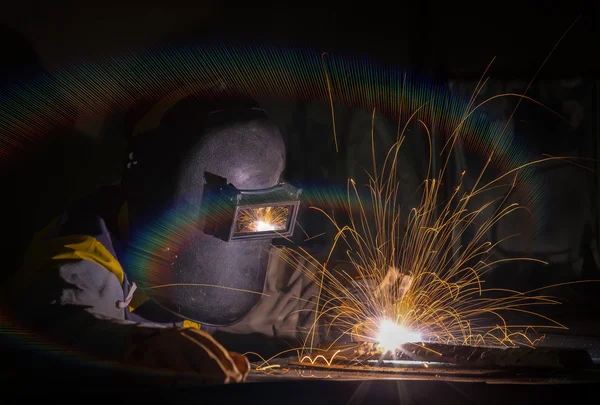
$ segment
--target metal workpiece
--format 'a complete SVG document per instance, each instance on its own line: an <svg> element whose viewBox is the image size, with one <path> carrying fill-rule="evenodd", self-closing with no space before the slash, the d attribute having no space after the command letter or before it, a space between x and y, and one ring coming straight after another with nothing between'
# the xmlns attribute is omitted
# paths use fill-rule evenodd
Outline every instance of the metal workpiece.
<svg viewBox="0 0 600 405"><path fill-rule="evenodd" d="M483 347L461 346L427 343L407 344L394 353L390 352L382 353L377 347L377 343L356 343L332 347L328 350L313 352L318 354L275 359L267 363L254 363L249 381L262 381L274 379L299 379L308 378L342 380L430 380L451 381L522 384L545 384L591 382L600 382L600 366L594 362L588 351L581 349L546 347L535 348L525 347Z"/></svg>

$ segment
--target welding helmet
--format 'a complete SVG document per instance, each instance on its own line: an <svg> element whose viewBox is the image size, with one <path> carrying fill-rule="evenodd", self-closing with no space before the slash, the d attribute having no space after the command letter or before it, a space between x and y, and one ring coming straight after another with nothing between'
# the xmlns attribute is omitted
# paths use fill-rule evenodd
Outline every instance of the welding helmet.
<svg viewBox="0 0 600 405"><path fill-rule="evenodd" d="M130 222L128 265L137 281L154 302L178 317L213 326L225 326L241 320L259 300L263 289L272 238L289 236L293 232L298 206L299 191L283 181L286 154L284 142L278 129L269 119L266 113L253 100L234 96L205 98L193 94L177 103L165 113L157 128L135 136L128 155L126 188Z"/></svg>

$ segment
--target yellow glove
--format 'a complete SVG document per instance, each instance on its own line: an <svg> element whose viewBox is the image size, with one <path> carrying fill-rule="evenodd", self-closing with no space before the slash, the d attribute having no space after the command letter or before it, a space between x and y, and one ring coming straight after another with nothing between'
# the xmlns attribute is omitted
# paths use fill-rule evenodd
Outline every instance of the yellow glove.
<svg viewBox="0 0 600 405"><path fill-rule="evenodd" d="M204 331L192 328L168 329L138 328L126 339L125 350L125 362L146 367L172 370L178 372L194 374L208 383L233 383L245 381L250 369L250 363L246 357L234 352L229 352L210 335Z"/></svg>

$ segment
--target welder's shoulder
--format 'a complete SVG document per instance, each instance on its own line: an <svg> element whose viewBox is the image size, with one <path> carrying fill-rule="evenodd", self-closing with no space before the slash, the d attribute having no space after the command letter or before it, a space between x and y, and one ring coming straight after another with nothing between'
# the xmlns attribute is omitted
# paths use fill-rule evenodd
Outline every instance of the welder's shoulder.
<svg viewBox="0 0 600 405"><path fill-rule="evenodd" d="M113 212L114 208L109 205L116 204L116 198L111 196L111 190L105 189L89 196L76 204L37 233L31 243L24 259L23 265L16 278L17 285L22 286L30 284L39 279L45 279L50 275L58 276L65 281L73 281L76 277L78 282L82 283L81 279L85 278L87 283L93 283L96 278L92 274L104 275L108 274L120 285L124 279L124 272L118 260L109 225L113 221L110 216L117 216Z"/></svg>
<svg viewBox="0 0 600 405"><path fill-rule="evenodd" d="M58 313L59 308L68 309L72 311L78 308L107 318L120 319L124 317L123 311L116 303L123 301L123 291L119 282L111 272L97 263L87 260L79 260L57 264L50 269L46 269L35 277L30 278L13 302L18 305L22 312L29 314L31 318L37 318L45 316L52 318Z"/></svg>

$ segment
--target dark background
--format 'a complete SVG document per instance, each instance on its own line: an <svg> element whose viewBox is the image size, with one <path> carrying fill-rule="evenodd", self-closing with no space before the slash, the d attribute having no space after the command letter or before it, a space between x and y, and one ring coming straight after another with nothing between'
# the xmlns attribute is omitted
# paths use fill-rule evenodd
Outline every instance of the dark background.
<svg viewBox="0 0 600 405"><path fill-rule="evenodd" d="M545 68L541 78L587 77L597 78L598 64L595 54L598 32L596 21L597 6L595 1L507 1L474 6L465 2L439 2L427 0L416 2L376 2L349 4L345 2L307 2L286 5L281 2L200 1L188 6L174 2L100 2L92 4L58 1L51 4L31 1L12 2L3 7L1 22L25 35L45 67L84 57L93 57L125 49L135 49L168 39L233 38L245 37L318 44L324 48L341 47L364 52L383 60L433 71L456 78L478 78L492 56L497 56L496 77L530 79L555 43L577 16L582 17Z"/></svg>
<svg viewBox="0 0 600 405"><path fill-rule="evenodd" d="M492 57L497 56L491 75L499 91L529 82L557 41L579 15L578 21L541 71L531 95L545 97L562 109L569 99L578 105L584 117L576 128L563 128L539 117L536 124L520 131L533 144L548 152L597 157L600 66L598 55L598 7L594 1L489 2L463 5L452 2L419 1L382 3L372 2L286 5L281 2L198 2L191 6L179 6L172 2L135 4L118 2L44 2L20 1L4 5L0 15L2 56L0 66L3 83L26 76L32 72L86 58L94 58L127 49L137 50L161 42L230 38L250 38L283 43L308 44L324 51L335 49L364 54L376 60L426 72L444 81L469 89L478 79ZM60 133L53 134L15 161L2 173L3 253L2 282L18 267L28 241L34 231L97 185L118 182L120 175L121 155L125 149L125 136L135 122L135 113L125 112L94 121L76 120ZM600 278L596 259L598 248L597 177L567 169L557 178L550 169L547 184L552 184L556 224L544 242L550 256L558 254L551 280ZM572 332L598 337L596 290L590 287L568 292L575 306L568 314L580 313ZM298 176L316 176L310 171L324 171L310 162L307 151L296 149L290 170ZM299 104L293 120L282 131L301 140L297 145L308 144L309 134L300 132L298 123L310 121L306 108ZM539 274L532 271L511 278L525 285L536 285ZM532 122L531 111L525 110L520 113ZM511 106L498 106L499 111L509 110Z"/></svg>

